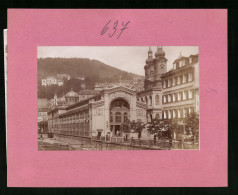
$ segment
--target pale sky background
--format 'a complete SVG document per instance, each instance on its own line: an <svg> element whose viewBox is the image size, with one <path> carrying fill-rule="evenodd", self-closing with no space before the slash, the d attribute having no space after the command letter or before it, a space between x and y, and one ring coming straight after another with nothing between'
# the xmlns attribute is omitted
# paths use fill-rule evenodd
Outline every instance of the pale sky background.
<svg viewBox="0 0 238 195"><path fill-rule="evenodd" d="M149 46L41 46L37 48L37 58L42 58L51 57L72 58L70 57L95 59L100 61L108 65L130 72L141 75L144 75L144 70L145 60L147 59ZM173 61L178 58L181 52L182 56L188 57L190 55L199 53L199 46L163 46L163 50L165 51L165 56L168 60L167 65L169 71L172 67ZM153 58L157 48L156 46L152 46Z"/></svg>

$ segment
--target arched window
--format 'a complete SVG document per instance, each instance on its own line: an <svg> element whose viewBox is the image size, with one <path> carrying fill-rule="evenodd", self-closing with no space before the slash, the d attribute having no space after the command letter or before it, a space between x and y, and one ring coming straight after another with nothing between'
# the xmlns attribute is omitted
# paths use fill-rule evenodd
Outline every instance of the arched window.
<svg viewBox="0 0 238 195"><path fill-rule="evenodd" d="M155 98L155 104L158 105L159 105L159 95L156 95Z"/></svg>
<svg viewBox="0 0 238 195"><path fill-rule="evenodd" d="M121 122L121 113L120 112L116 112L115 115L115 122Z"/></svg>
<svg viewBox="0 0 238 195"><path fill-rule="evenodd" d="M156 114L155 118L158 119L159 119L159 114Z"/></svg>

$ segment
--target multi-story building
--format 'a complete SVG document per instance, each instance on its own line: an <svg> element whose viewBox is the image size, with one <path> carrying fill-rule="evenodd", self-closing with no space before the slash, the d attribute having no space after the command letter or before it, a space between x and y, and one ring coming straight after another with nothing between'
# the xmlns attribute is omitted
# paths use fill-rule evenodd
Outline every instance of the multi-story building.
<svg viewBox="0 0 238 195"><path fill-rule="evenodd" d="M174 61L173 65L173 69L169 71L161 76L163 84L163 119L179 119L184 117L190 113L194 111L199 113L199 70L198 55L190 55L189 57L185 57L180 54L179 58Z"/></svg>
<svg viewBox="0 0 238 195"><path fill-rule="evenodd" d="M199 68L198 55L190 55L189 57L185 57L181 55L174 61L173 65L173 69L167 71L167 60L165 57L165 53L162 47L158 47L154 59L153 57L151 48L149 48L148 55L148 59L146 60L145 71L145 80L144 84L145 90L138 93L138 100L146 103L148 107L147 112L147 116L155 118L156 117L160 119L178 119L184 117L192 111L199 112Z"/></svg>

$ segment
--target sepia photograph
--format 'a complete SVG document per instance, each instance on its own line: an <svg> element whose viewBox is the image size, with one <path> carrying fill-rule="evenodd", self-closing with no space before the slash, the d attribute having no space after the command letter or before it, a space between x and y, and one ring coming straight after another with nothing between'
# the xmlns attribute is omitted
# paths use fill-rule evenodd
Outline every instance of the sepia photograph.
<svg viewBox="0 0 238 195"><path fill-rule="evenodd" d="M38 151L61 150L100 151L105 150L199 150L200 137L199 128L199 46L194 46L38 46L37 51L37 77Z"/></svg>

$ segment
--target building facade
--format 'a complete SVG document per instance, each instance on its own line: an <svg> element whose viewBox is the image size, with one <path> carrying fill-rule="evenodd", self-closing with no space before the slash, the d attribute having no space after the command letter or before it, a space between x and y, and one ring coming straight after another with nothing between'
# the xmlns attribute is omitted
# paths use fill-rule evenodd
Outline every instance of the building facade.
<svg viewBox="0 0 238 195"><path fill-rule="evenodd" d="M144 86L145 90L138 93L137 96L138 101L145 102L147 105L147 116L148 122L151 118L168 119L181 119L190 113L194 111L199 113L199 66L198 55L190 55L189 57L185 57L181 55L174 61L173 65L173 69L167 71L167 60L165 54L162 47L157 47L157 50L155 54L155 58L153 58L153 51L149 47L148 56L144 70L145 68L145 77Z"/></svg>
<svg viewBox="0 0 238 195"><path fill-rule="evenodd" d="M173 69L162 75L163 87L163 119L179 119L183 118L191 112L195 112L199 113L199 68L198 55L191 55L188 57L184 57L180 54L179 58L174 61L173 65Z"/></svg>
<svg viewBox="0 0 238 195"><path fill-rule="evenodd" d="M39 98L37 102L38 111L37 115L38 113L38 133L48 133L48 115L47 111L48 113L50 106L50 101L44 98L43 99Z"/></svg>
<svg viewBox="0 0 238 195"><path fill-rule="evenodd" d="M140 120L142 122L146 123L146 111L147 107L145 103L137 101L136 95L135 91L121 86L113 88L102 90L99 94L87 99L78 102L75 98L76 103L70 105L58 106L51 109L48 113L48 124L50 132L58 134L82 136L86 137L105 136L112 136L116 134L120 129L121 123L127 119L138 121L136 120Z"/></svg>

